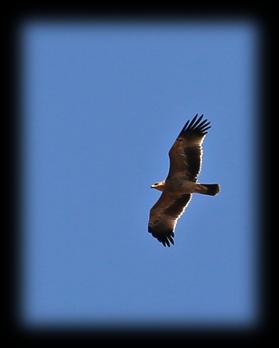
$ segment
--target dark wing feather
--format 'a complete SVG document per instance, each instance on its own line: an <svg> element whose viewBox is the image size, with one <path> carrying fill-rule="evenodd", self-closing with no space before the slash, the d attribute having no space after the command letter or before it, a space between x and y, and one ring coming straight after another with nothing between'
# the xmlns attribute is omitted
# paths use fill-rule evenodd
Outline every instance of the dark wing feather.
<svg viewBox="0 0 279 348"><path fill-rule="evenodd" d="M187 121L185 125L179 134L175 142L171 148L169 152L170 162L170 167L167 179L173 176L179 176L191 181L196 181L200 170L202 158L202 144L207 131L211 127L210 122L206 120L202 120L203 116L198 117L198 113L191 121Z"/></svg>
<svg viewBox="0 0 279 348"><path fill-rule="evenodd" d="M185 209L191 198L190 194L175 195L168 192L163 192L158 200L155 205L151 208L148 227L148 231L156 238L165 246L170 246L170 243L174 244L174 232L176 224L178 219L183 213Z"/></svg>

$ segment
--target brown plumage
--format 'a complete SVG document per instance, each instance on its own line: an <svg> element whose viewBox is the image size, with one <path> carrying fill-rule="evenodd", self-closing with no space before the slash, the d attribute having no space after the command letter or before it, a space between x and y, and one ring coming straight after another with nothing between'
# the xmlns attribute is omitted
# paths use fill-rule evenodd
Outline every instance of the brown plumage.
<svg viewBox="0 0 279 348"><path fill-rule="evenodd" d="M200 171L202 158L202 144L207 131L211 126L207 120L202 120L203 114L198 119L198 113L192 120L187 122L179 134L169 152L170 164L169 172L166 179L152 185L151 187L163 192L154 206L151 208L148 227L148 231L165 246L170 246L171 243L174 244L174 232L178 218L182 215L190 201L193 193L197 193L209 195L214 195L218 193L221 187L217 184L202 184L196 183L198 175Z"/></svg>

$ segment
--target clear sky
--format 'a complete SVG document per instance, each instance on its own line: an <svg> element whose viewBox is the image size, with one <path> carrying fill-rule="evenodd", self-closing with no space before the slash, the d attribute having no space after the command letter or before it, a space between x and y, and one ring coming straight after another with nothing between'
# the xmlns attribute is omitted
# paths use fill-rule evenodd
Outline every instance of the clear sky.
<svg viewBox="0 0 279 348"><path fill-rule="evenodd" d="M256 119L257 51L257 28L251 22L207 22L197 21L174 23L46 22L30 22L24 24L21 29L23 82L22 89L24 136L24 200L22 318L25 324L85 324L93 326L120 323L179 323L189 325L249 325L257 319L256 282L256 229L253 209L254 205L252 171L254 166L252 152ZM221 184L221 193L214 197L198 195L194 197L176 227L175 245L167 249L147 232L149 210L161 194L149 188L152 183L164 179L168 171L168 150L186 121L197 113L202 113L213 123L204 143L204 157L199 182Z"/></svg>

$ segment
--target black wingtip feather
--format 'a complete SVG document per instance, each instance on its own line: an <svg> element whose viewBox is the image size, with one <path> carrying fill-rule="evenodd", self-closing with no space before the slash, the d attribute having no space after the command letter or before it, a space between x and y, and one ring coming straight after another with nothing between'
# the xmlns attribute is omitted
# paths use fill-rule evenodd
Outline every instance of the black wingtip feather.
<svg viewBox="0 0 279 348"><path fill-rule="evenodd" d="M201 131L205 131L209 129L210 128L212 127L209 125L205 125L199 128Z"/></svg>
<svg viewBox="0 0 279 348"><path fill-rule="evenodd" d="M188 120L184 126L182 130L183 131L186 129L190 121Z"/></svg>
<svg viewBox="0 0 279 348"><path fill-rule="evenodd" d="M157 233L159 232L154 231L152 227L151 229L151 226L148 226L148 232L152 234L153 238L154 237L166 247L166 246L170 247L172 243L174 246L174 232L171 230L167 231L166 230L164 235L160 234Z"/></svg>
<svg viewBox="0 0 279 348"><path fill-rule="evenodd" d="M158 240L166 247L166 246L170 247L172 243L174 246L174 241L171 235L167 235L169 236L159 237L159 238L157 237ZM174 234L173 235L174 237Z"/></svg>
<svg viewBox="0 0 279 348"><path fill-rule="evenodd" d="M205 119L201 122L200 123L200 127L201 127L206 123L209 121L206 119Z"/></svg>
<svg viewBox="0 0 279 348"><path fill-rule="evenodd" d="M192 126L192 128L195 128L199 123L203 117L203 113L194 123Z"/></svg>
<svg viewBox="0 0 279 348"><path fill-rule="evenodd" d="M170 236L169 235L169 240L174 246L174 241L172 237Z"/></svg>
<svg viewBox="0 0 279 348"><path fill-rule="evenodd" d="M196 120L198 116L198 115L197 113L191 121L188 127L186 128L192 128L192 127Z"/></svg>
<svg viewBox="0 0 279 348"><path fill-rule="evenodd" d="M190 135L204 135L208 133L206 131L210 128L211 128L210 122L206 119L203 120L203 116L205 115L201 114L198 118L198 114L196 114L191 121L189 120L187 121L180 134L179 135L185 134Z"/></svg>

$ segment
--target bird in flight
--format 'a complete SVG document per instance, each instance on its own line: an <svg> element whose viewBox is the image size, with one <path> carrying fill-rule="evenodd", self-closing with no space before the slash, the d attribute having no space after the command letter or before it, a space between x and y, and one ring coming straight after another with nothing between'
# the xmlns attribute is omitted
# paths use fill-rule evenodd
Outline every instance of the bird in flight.
<svg viewBox="0 0 279 348"><path fill-rule="evenodd" d="M203 184L197 183L197 178L199 174L201 166L203 151L202 145L207 131L211 126L209 120L203 119L203 115L198 117L197 113L192 120L188 120L176 139L169 152L170 164L168 176L165 180L154 183L151 187L163 192L154 206L151 208L150 213L148 227L148 231L165 246L169 246L174 243L174 231L178 220L184 212L192 197L192 193L196 193L214 196L221 190L219 184Z"/></svg>

